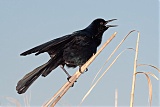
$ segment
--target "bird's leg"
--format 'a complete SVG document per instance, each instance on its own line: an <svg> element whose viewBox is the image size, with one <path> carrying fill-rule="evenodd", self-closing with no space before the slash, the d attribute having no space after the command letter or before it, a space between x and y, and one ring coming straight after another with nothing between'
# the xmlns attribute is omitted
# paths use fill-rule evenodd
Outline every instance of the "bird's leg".
<svg viewBox="0 0 160 107"><path fill-rule="evenodd" d="M67 78L67 79L70 83L69 79L73 76L70 76L70 75L65 69L63 65L60 65L60 66L65 73L66 73L68 77ZM75 86L74 85L73 83L71 87ZM75 82L77 82L76 80Z"/></svg>
<svg viewBox="0 0 160 107"><path fill-rule="evenodd" d="M70 74L66 71L63 65L60 65L60 66L65 73L66 73L68 77L67 78L67 79L70 83L69 79L71 78Z"/></svg>

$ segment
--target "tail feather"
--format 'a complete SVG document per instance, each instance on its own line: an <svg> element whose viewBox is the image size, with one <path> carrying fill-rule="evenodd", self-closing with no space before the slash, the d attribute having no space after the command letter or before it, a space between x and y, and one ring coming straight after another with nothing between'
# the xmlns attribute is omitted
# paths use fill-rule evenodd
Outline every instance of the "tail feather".
<svg viewBox="0 0 160 107"><path fill-rule="evenodd" d="M47 64L47 63L43 65L42 65L39 67L38 67L29 73L24 76L17 84L16 89L19 94L25 93L26 91L30 86L42 73L44 68Z"/></svg>
<svg viewBox="0 0 160 107"><path fill-rule="evenodd" d="M58 61L57 57L55 60L55 58L51 58L48 62L38 67L24 76L17 84L16 89L19 94L25 93L32 83L41 75L45 77L46 76L53 70L57 67L59 66L61 60L59 59Z"/></svg>

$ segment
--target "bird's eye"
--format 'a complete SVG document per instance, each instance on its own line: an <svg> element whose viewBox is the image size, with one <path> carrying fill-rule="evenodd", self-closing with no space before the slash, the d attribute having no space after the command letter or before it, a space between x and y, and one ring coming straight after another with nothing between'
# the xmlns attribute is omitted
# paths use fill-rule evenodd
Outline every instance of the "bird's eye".
<svg viewBox="0 0 160 107"><path fill-rule="evenodd" d="M100 22L100 25L103 25L103 22Z"/></svg>

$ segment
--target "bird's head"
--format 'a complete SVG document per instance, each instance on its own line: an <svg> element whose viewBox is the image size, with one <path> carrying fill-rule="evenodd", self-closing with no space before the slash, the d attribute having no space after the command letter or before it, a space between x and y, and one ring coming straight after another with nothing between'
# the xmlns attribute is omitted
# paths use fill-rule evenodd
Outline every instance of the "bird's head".
<svg viewBox="0 0 160 107"><path fill-rule="evenodd" d="M104 19L98 18L99 19L95 19L86 29L88 31L92 34L92 39L93 37L96 42L98 47L101 43L102 39L102 37L103 33L110 27L115 27L118 25L108 25L108 23L113 21L118 19L113 19L105 21Z"/></svg>
<svg viewBox="0 0 160 107"><path fill-rule="evenodd" d="M104 19L98 18L99 19L95 19L88 27L93 30L94 30L95 33L102 33L106 31L109 27L115 27L118 25L108 25L108 23L113 21L118 19L113 19L105 21Z"/></svg>

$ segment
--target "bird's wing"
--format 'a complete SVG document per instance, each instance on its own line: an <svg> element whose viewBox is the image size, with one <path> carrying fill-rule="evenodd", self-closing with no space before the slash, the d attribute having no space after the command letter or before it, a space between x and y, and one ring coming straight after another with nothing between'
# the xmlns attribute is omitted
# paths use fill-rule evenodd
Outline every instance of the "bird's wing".
<svg viewBox="0 0 160 107"><path fill-rule="evenodd" d="M37 55L41 53L46 52L53 54L54 54L55 51L60 49L61 48L66 44L72 40L74 36L72 33L71 35L67 35L59 38L54 39L48 42L42 44L26 51L20 54L20 55L25 56L33 53L37 53L34 55Z"/></svg>

